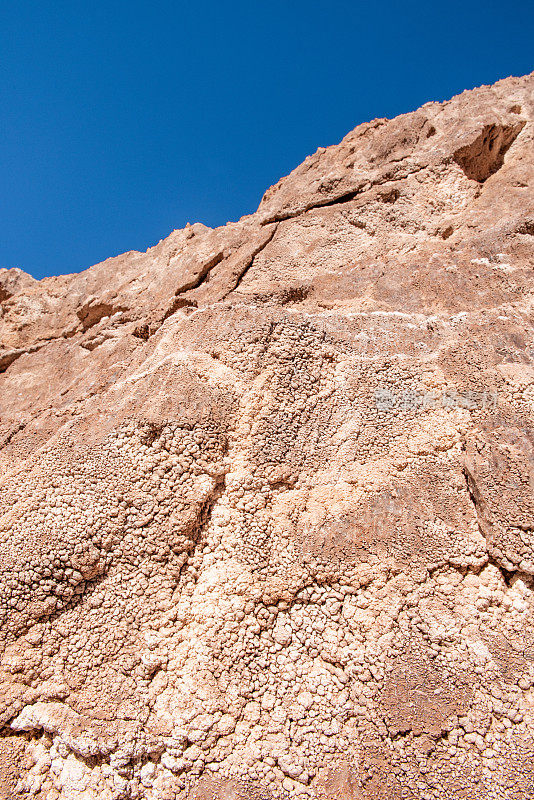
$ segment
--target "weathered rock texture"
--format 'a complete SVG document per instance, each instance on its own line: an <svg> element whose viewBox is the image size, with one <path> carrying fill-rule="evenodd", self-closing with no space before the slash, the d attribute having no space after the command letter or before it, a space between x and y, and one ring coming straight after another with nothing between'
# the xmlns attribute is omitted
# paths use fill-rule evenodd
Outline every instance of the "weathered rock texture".
<svg viewBox="0 0 534 800"><path fill-rule="evenodd" d="M129 252L76 275L35 281L19 270L1 270L0 617L3 655L0 666L0 796L72 800L199 798L235 800L302 797L392 800L411 798L516 799L534 797L534 322L534 75L499 82L397 118L360 125L337 146L321 149L265 194L257 213L214 231L198 223L176 232L145 253Z"/></svg>

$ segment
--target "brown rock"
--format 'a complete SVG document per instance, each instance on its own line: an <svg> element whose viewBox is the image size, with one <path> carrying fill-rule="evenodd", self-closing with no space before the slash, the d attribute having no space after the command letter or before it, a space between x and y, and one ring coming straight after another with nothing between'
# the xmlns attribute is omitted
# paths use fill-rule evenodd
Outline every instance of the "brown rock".
<svg viewBox="0 0 534 800"><path fill-rule="evenodd" d="M350 800L527 797L533 796L534 670L534 324L533 75L499 82L396 118L361 124L337 146L322 148L266 193L256 214L213 230L198 223L175 232L145 253L130 252L74 275L36 281L19 270L0 270L0 630L0 794L49 798L181 798L346 798Z"/></svg>

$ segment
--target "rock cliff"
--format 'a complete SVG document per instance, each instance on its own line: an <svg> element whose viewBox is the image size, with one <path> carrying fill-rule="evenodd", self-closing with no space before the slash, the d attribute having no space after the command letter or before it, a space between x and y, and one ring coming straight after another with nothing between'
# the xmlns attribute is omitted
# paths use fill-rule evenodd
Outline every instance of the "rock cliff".
<svg viewBox="0 0 534 800"><path fill-rule="evenodd" d="M0 797L57 800L223 800L310 798L365 800L534 798L534 74L480 88L392 120L380 119L359 126L335 146L320 149L265 194L256 213L217 229L191 224L145 252L129 252L77 274L36 281L18 269L0 270Z"/></svg>

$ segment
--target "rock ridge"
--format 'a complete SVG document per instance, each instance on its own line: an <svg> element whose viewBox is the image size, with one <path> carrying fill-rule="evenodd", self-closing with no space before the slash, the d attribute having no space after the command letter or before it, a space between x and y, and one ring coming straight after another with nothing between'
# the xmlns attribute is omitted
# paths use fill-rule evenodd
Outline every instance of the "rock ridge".
<svg viewBox="0 0 534 800"><path fill-rule="evenodd" d="M215 230L198 223L174 232L144 253L131 251L76 274L37 281L17 268L0 272L0 797L52 800L287 800L291 798L524 800L534 795L534 328L534 73L462 93L444 103L428 103L415 112L359 125L337 145L320 149L265 193L256 212Z"/></svg>

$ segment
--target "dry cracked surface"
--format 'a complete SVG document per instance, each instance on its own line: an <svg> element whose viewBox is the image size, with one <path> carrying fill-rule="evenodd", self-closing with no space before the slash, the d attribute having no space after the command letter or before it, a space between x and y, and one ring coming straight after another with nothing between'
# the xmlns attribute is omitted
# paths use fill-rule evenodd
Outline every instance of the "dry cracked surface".
<svg viewBox="0 0 534 800"><path fill-rule="evenodd" d="M57 800L280 800L288 798L521 800L534 797L534 190L534 75L498 82L391 120L381 119L356 127L339 145L321 149L266 193L256 213L216 230L197 224L175 232L145 253L130 252L74 275L36 281L18 269L0 270L0 797Z"/></svg>

